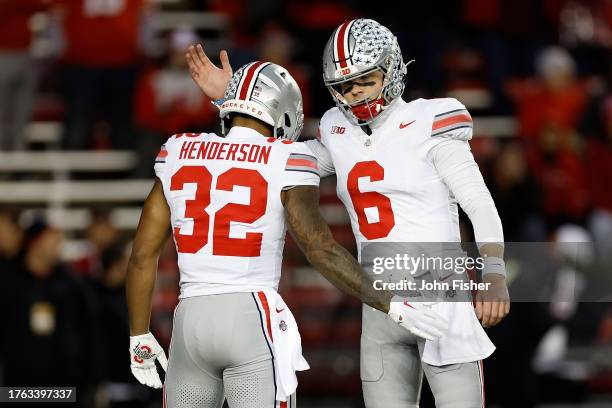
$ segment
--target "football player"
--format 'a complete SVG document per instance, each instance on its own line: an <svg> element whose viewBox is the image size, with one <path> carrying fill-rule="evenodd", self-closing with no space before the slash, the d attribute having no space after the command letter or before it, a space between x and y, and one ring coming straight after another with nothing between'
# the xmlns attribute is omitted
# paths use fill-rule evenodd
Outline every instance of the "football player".
<svg viewBox="0 0 612 408"><path fill-rule="evenodd" d="M471 302L438 302L431 306L451 323L445 337L427 341L411 333L399 331L383 313L364 305L361 345L361 376L365 403L368 408L418 407L422 378L424 372L439 408L454 407L484 407L484 384L481 361L492 353L494 348L483 329L497 324L510 310L503 257L503 231L494 203L471 153L468 141L472 138L472 118L463 104L452 98L403 100L404 80L407 70L396 37L385 27L372 19L356 19L342 24L336 29L325 47L323 59L323 79L337 106L325 112L320 122L317 140L306 142L317 157L321 176L336 173L338 194L349 214L352 228L360 250L363 244L382 242L461 242L457 203L461 206L471 220L480 253L484 258L483 279L490 289L478 292L473 306ZM200 45L190 48L187 57L194 80L211 98L221 97L224 78L231 70L226 52L221 53L222 69L213 67Z"/></svg>
<svg viewBox="0 0 612 408"><path fill-rule="evenodd" d="M286 228L290 230L310 262L330 281L345 292L386 313L404 329L424 338L434 339L443 335L447 321L428 307L393 298L392 293L375 291L356 260L334 240L318 210L318 161L305 144L295 142L302 128L303 120L301 92L294 80L284 68L268 62L255 62L246 65L230 77L220 109L223 137L208 133L173 135L162 147L155 164L156 181L145 203L136 234L128 269L127 292L130 323L130 352L132 373L142 383L155 388L162 387L155 361L168 370L164 386L164 403L171 407L221 407L225 397L231 407L291 407L295 403L296 371L309 368L301 353L300 336L293 316L276 290L280 279L282 254ZM176 307L169 360L149 329L152 296L159 254L171 228L175 240L180 274L180 304Z"/></svg>

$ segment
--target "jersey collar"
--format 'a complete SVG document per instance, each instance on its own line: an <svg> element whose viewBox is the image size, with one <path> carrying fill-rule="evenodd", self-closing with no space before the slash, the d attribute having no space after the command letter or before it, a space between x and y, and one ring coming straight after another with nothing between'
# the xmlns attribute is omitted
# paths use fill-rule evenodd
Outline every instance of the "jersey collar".
<svg viewBox="0 0 612 408"><path fill-rule="evenodd" d="M265 138L265 136L253 129L248 127L238 126L232 126L226 136L226 139L230 138L234 139L241 138L250 138L255 136Z"/></svg>
<svg viewBox="0 0 612 408"><path fill-rule="evenodd" d="M387 121L387 119L391 117L394 111L396 111L402 106L407 103L400 97L392 101L390 105L370 124L371 131L375 131L382 127Z"/></svg>

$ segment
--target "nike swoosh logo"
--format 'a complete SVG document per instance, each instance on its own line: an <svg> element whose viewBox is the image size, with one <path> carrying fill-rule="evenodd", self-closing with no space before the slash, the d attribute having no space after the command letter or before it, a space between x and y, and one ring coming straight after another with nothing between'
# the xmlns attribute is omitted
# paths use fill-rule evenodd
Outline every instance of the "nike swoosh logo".
<svg viewBox="0 0 612 408"><path fill-rule="evenodd" d="M402 129L406 128L407 127L416 121L414 120L408 123L400 123L399 128Z"/></svg>
<svg viewBox="0 0 612 408"><path fill-rule="evenodd" d="M284 308L279 310L280 309L276 308L276 312L279 313L280 313L285 310Z"/></svg>

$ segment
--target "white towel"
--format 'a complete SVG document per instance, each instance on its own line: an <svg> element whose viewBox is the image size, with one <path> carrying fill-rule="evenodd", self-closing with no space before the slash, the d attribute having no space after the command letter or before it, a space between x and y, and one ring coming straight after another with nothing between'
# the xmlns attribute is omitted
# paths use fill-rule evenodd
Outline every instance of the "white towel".
<svg viewBox="0 0 612 408"><path fill-rule="evenodd" d="M428 364L437 366L481 360L492 354L495 348L482 327L475 314L473 304L469 302L441 302L433 305L432 309L449 320L449 329L445 335L432 341L426 341L422 357L422 361Z"/></svg>
<svg viewBox="0 0 612 408"><path fill-rule="evenodd" d="M280 295L274 290L268 289L257 293L256 298L264 319L270 319L271 339L267 327L266 335L269 339L274 357L274 363L275 377L277 389L276 396L277 401L286 401L296 391L298 382L295 372L306 370L310 368L302 354L301 339L295 319ZM267 320L263 324L267 326Z"/></svg>

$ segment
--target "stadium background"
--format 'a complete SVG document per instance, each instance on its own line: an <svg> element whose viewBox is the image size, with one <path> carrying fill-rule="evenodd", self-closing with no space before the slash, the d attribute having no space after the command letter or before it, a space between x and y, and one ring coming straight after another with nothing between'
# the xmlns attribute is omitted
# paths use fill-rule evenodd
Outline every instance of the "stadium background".
<svg viewBox="0 0 612 408"><path fill-rule="evenodd" d="M78 385L81 406L161 406L161 393L136 385L129 372L127 343L128 331L123 288L129 245L143 201L152 184L152 163L161 143L173 133L217 130L216 111L191 82L183 56L188 44L203 41L210 56L227 47L233 68L258 58L286 66L298 81L304 95L306 117L305 138L314 137L319 116L333 104L321 80L321 51L333 29L348 18L371 17L388 26L398 37L405 59L416 59L409 69L405 98L451 96L463 101L474 117L475 137L470 144L499 210L507 241L556 241L561 227L589 237L602 256L612 255L612 0L465 0L417 2L234 0L0 0L0 315L0 385ZM517 407L546 406L608 407L612 399L612 313L608 303L579 304L561 312L552 302L514 304L509 318L489 332L499 349L484 365L489 406ZM358 353L360 329L360 303L341 295L310 268L296 246L288 239L281 290L299 323L310 371L300 374L299 400L302 406L361 407ZM160 260L151 329L167 348L179 286L175 252L171 241ZM322 180L321 208L339 242L354 250L355 246L345 210L336 197L334 179ZM470 240L469 220L462 218L464 239ZM423 406L434 406L425 391Z"/></svg>

